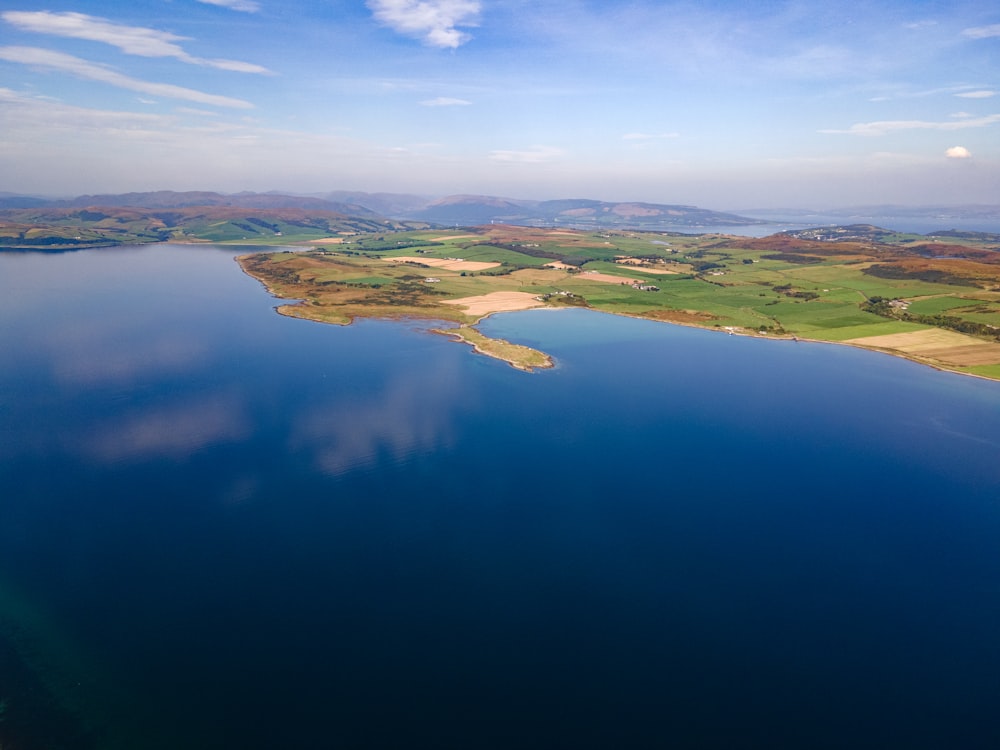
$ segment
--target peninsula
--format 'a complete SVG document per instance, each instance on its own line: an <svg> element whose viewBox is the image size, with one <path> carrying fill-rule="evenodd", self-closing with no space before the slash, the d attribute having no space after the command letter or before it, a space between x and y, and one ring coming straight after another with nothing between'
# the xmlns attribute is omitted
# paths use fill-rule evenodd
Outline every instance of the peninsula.
<svg viewBox="0 0 1000 750"><path fill-rule="evenodd" d="M491 313L540 307L585 307L606 312L715 329L725 333L834 342L882 351L947 370L1000 380L1000 236L946 232L936 236L909 235L865 225L818 229L751 238L730 235L629 231L592 231L492 225L443 231L431 229L364 234L348 232L310 241L302 250L256 253L240 257L241 267L278 297L294 301L277 308L281 314L344 325L359 317L432 319L454 324L441 331L526 371L551 366L551 360L540 352L487 338L471 327Z"/></svg>

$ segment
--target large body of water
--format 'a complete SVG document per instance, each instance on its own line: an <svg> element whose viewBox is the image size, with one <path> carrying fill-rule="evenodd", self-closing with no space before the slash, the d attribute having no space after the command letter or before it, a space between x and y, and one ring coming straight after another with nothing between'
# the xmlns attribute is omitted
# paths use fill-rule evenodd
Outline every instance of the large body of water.
<svg viewBox="0 0 1000 750"><path fill-rule="evenodd" d="M557 358L557 368L530 376L423 330L426 324L365 321L344 328L279 317L268 294L234 265L231 249L165 246L55 254L0 254L0 740L5 748L483 748L998 747L1000 737L1000 384L942 372L846 346L756 340L578 310L504 314L484 322L485 332L542 348Z"/></svg>

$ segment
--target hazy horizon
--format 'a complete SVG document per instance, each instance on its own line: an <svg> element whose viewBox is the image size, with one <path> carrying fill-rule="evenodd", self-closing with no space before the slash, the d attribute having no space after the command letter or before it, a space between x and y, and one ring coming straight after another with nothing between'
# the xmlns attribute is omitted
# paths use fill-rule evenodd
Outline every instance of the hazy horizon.
<svg viewBox="0 0 1000 750"><path fill-rule="evenodd" d="M156 190L189 190L315 193L342 190L430 195L481 194L540 200L571 197L693 205L720 210L787 208L821 209L875 204L922 205L996 204L1000 190L999 13L980 2L778 2L749 6L718 0L702 3L487 0L294 0L280 4L266 0L138 0L120 8L101 2L19 2L0 13L5 44L0 45L0 192L59 196Z"/></svg>

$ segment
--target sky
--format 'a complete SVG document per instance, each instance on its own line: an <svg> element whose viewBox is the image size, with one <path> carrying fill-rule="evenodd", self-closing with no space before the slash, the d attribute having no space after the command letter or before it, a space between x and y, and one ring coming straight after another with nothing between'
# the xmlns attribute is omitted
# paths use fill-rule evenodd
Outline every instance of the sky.
<svg viewBox="0 0 1000 750"><path fill-rule="evenodd" d="M424 195L477 194L537 199L576 198L685 204L720 210L785 207L822 209L875 204L927 205L1000 204L1000 4L911 0L734 1L600 0L163 0L41 2L3 0L0 12L0 192L60 196L152 190L278 191L308 194L337 190L416 193Z"/></svg>

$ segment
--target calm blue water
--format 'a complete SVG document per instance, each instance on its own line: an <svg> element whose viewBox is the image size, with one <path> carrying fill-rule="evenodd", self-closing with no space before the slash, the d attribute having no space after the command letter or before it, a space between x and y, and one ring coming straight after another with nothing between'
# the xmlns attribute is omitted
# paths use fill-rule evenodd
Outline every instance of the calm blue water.
<svg viewBox="0 0 1000 750"><path fill-rule="evenodd" d="M346 329L279 317L261 285L240 273L229 249L160 246L54 255L0 255L0 702L0 742L16 747L215 748L997 747L1000 732L1000 384L937 372L902 360L843 347L749 339L577 310L507 314L486 320L485 332L543 348L558 358L556 369L529 376L423 330L426 324L362 321Z"/></svg>

